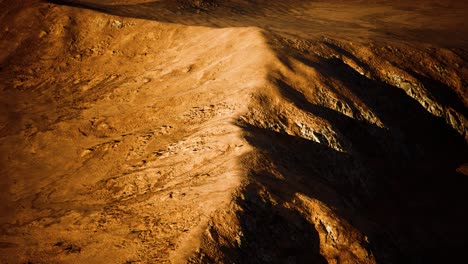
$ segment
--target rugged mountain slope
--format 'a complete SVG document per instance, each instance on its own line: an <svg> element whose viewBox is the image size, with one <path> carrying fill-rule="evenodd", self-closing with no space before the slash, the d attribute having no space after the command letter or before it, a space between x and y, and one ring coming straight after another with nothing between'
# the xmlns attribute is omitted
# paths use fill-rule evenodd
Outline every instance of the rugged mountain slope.
<svg viewBox="0 0 468 264"><path fill-rule="evenodd" d="M1 6L1 103L0 158L2 182L0 257L4 263L317 263L421 263L447 261L462 255L468 233L466 208L468 183L466 36L466 4L461 1L402 3L395 1L340 1L336 2L300 1L134 1L2 1Z"/></svg>

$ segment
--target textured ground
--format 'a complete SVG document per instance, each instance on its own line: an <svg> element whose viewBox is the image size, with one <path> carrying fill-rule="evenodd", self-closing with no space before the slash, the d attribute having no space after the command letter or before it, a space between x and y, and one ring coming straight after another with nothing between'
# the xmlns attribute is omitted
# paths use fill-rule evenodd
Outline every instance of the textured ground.
<svg viewBox="0 0 468 264"><path fill-rule="evenodd" d="M0 263L446 263L464 256L468 231L468 131L468 28L466 21L468 6L464 1L254 1L85 0L79 1L0 0Z"/></svg>

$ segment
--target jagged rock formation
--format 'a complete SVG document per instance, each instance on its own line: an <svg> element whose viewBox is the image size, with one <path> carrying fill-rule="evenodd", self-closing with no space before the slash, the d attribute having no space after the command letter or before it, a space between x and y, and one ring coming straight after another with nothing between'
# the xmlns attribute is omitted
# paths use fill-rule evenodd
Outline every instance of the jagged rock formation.
<svg viewBox="0 0 468 264"><path fill-rule="evenodd" d="M277 1L116 1L4 1L0 1L0 81L0 159L1 185L0 258L3 263L415 263L445 262L463 255L468 234L466 206L468 181L467 62L467 28L461 28L467 8L464 2L448 1L434 6L435 1L400 3L396 1Z"/></svg>

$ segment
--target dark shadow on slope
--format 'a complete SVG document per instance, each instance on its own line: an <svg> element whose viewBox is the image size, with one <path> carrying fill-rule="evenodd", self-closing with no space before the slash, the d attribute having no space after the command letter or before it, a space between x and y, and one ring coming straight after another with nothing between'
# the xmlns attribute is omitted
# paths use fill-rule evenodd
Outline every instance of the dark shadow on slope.
<svg viewBox="0 0 468 264"><path fill-rule="evenodd" d="M436 101L440 103L446 107L451 107L466 118L468 117L468 108L464 104L459 96L454 92L452 88L441 82L417 73L413 71L407 70L408 72L423 84L425 88L429 91Z"/></svg>
<svg viewBox="0 0 468 264"><path fill-rule="evenodd" d="M468 116L468 109L463 103L460 97L454 92L452 88L445 84L439 81L417 73L409 69L406 69L407 72L414 77L423 84L425 88L429 91L436 101L440 103L446 107L451 107L461 114L466 117ZM338 53L352 59L356 63L363 69L366 71L369 71L369 67L354 55L348 51L332 43L328 42L322 42L326 45Z"/></svg>
<svg viewBox="0 0 468 264"><path fill-rule="evenodd" d="M320 254L320 244L319 237L314 225L307 221L305 218L292 208L287 208L281 204L273 204L261 189L264 185L253 180L250 184L243 188L243 196L237 198L237 204L242 208L238 215L242 234L237 248L223 248L224 258L223 263L307 263L326 264L327 262ZM259 179L263 176L258 175L252 177L252 179Z"/></svg>
<svg viewBox="0 0 468 264"><path fill-rule="evenodd" d="M453 170L448 170L448 174L440 176L440 186L435 186L430 182L424 182L424 172L414 176L413 168L394 168L383 160L378 163L367 162L365 158L338 152L323 145L301 138L287 135L252 126L245 127L247 140L264 154L253 167L264 168L265 164L273 164L274 168L285 180L280 180L268 169L251 172L251 179L283 201L291 201L295 193L303 193L309 197L317 199L336 209L338 214L370 238L371 248L379 263L416 263L420 260L424 263L435 263L462 253L464 238L468 233L465 224L467 217L464 209L467 198L463 190L467 187L466 179L456 179ZM351 119L318 107L318 111L337 121L344 121L348 128L356 132L351 138L365 137L371 133L359 134L366 125L357 121L353 123ZM244 212L239 215L243 229L255 233L247 238L251 243L263 238L264 232L254 232L243 219L253 219L262 215L252 216ZM411 189L412 177L417 177L422 182L415 188ZM368 144L379 144L375 138L368 138ZM313 233L309 232L302 235L299 239L304 239ZM251 191L246 191L245 196L254 195ZM282 249L273 247L272 253ZM263 223L262 218L256 219L257 223Z"/></svg>
<svg viewBox="0 0 468 264"><path fill-rule="evenodd" d="M420 167L426 167L425 165L435 161L443 167L452 167L461 164L465 159L467 152L467 147L462 137L441 118L433 116L416 101L407 95L403 90L379 81L370 79L358 73L353 69L338 59L324 59L321 64L314 67L325 76L329 76L339 80L348 89L364 102L381 120L395 138L397 143L404 143L401 145L396 144L394 151L401 153L400 148L405 147L411 156L409 161L413 164L418 161L424 164Z"/></svg>
<svg viewBox="0 0 468 264"><path fill-rule="evenodd" d="M325 41L324 44L336 52L341 55L343 55L351 59L360 67L367 72L370 70L369 67L353 54L352 53L337 45L333 43Z"/></svg>
<svg viewBox="0 0 468 264"><path fill-rule="evenodd" d="M376 225L363 214L365 206L358 204L371 199L362 197L365 192L369 191L367 187L362 185L361 179L369 178L373 172L352 155L336 151L324 145L299 137L292 136L245 124L246 138L262 155L249 161L254 169L251 173L249 178L255 183L270 193L280 201L292 202L297 192L320 201L335 209L336 213L369 237L371 241L372 250L380 254L376 256L383 260L379 263L396 263L403 258L397 248L396 241L392 241L390 230L376 228ZM298 238L303 240L314 233L304 233ZM241 212L239 216L240 220L250 217ZM253 195L246 189L245 196ZM281 174L282 180L276 176ZM246 228L244 223L241 228Z"/></svg>
<svg viewBox="0 0 468 264"><path fill-rule="evenodd" d="M303 181L315 183L319 179L325 179L325 183L342 197L352 202L352 206L347 208L312 191L305 193L322 201L335 208L360 230L367 234L365 227L374 222L381 228L380 234L369 234L374 240L374 252L380 263L391 263L388 249L394 246L400 251L396 256L399 263L423 261L423 263L442 261L447 257L461 256L465 238L468 234L466 223L468 216L466 209L468 179L456 173L456 168L467 160L468 154L467 147L462 137L440 119L433 116L398 88L364 77L339 60L331 59L318 64L310 64L326 76L332 76L341 80L345 86L358 96L381 119L388 129L383 129L362 121L352 119L336 111L312 104L300 93L283 81L277 82L284 97L304 111L326 119L349 140L353 147L348 154L340 153L314 143L284 135L271 135L267 142L275 142L275 151L259 140L267 132L252 132L252 128L247 129L250 143L262 150L272 162L283 168L281 174L293 183L300 174ZM284 166L284 158L291 155L297 160ZM371 222L359 224L361 220L353 219L360 215L364 216ZM378 246L381 240L384 246ZM355 211L349 214L350 209Z"/></svg>

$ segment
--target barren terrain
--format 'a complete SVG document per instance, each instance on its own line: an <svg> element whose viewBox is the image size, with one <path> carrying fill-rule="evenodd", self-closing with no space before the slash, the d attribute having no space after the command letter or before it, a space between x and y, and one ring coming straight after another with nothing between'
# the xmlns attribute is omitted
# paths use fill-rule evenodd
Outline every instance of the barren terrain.
<svg viewBox="0 0 468 264"><path fill-rule="evenodd" d="M0 263L447 263L466 256L468 229L468 1L443 1L351 0L347 1L185 0L0 0Z"/></svg>

